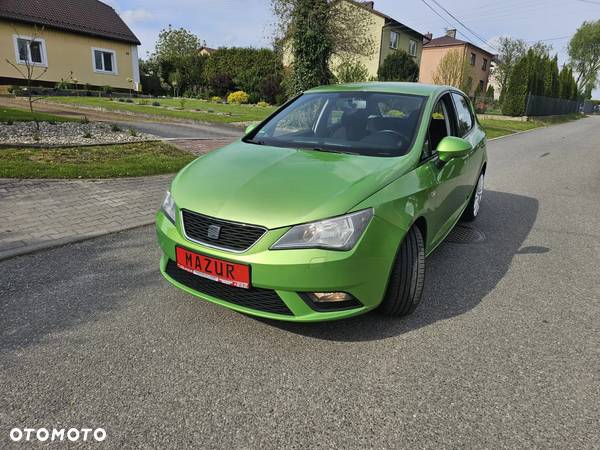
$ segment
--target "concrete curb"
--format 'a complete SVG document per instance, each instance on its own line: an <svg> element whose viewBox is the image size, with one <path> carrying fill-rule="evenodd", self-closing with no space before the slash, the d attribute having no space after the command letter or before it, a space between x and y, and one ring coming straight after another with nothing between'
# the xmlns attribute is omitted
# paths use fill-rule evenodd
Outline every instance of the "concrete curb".
<svg viewBox="0 0 600 450"><path fill-rule="evenodd" d="M101 143L65 144L24 144L16 143L12 144L0 143L0 149L5 148L20 148L24 149L33 148L51 148L49 149L58 148L97 147L111 146L118 145L124 145L141 143L156 142L160 142L166 139L155 137L157 138L134 141L119 141L107 143L105 142Z"/></svg>
<svg viewBox="0 0 600 450"><path fill-rule="evenodd" d="M115 230L107 230L79 236L73 236L31 245L3 251L0 251L0 261L6 260L20 256L31 254L41 251L63 246L92 239L109 234L117 233L147 226L154 223L154 219L139 223Z"/></svg>

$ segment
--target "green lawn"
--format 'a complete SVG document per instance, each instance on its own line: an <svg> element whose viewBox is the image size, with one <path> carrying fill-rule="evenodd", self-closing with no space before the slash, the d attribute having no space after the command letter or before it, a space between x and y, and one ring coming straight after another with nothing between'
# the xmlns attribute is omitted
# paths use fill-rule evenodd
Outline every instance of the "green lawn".
<svg viewBox="0 0 600 450"><path fill-rule="evenodd" d="M51 122L70 121L77 120L72 118L57 116L41 112L36 112L33 114L29 111L4 107L0 107L0 123L27 121L33 121L35 116L38 121L47 121Z"/></svg>
<svg viewBox="0 0 600 450"><path fill-rule="evenodd" d="M480 123L486 131L488 140L490 139L506 135L521 131L524 131L544 126L544 122L534 121L518 121L495 119L480 119Z"/></svg>
<svg viewBox="0 0 600 450"><path fill-rule="evenodd" d="M177 172L196 157L171 145L160 142L145 142L121 145L63 148L38 148L22 149L16 148L0 149L0 178L98 178L129 177L160 174Z"/></svg>
<svg viewBox="0 0 600 450"><path fill-rule="evenodd" d="M230 123L237 122L260 121L274 111L276 107L261 107L253 105L240 105L216 103L195 99L185 99L182 110L180 99L140 99L134 98L132 103L121 102L105 98L83 97L52 97L46 100L57 103L87 106L100 107L113 111L121 111L175 118L196 120L206 122ZM159 102L161 106L151 106L154 101Z"/></svg>

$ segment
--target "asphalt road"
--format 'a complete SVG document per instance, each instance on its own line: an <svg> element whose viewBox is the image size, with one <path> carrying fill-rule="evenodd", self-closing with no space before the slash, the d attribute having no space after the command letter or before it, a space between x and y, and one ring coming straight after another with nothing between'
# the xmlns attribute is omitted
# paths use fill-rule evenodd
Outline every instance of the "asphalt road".
<svg viewBox="0 0 600 450"><path fill-rule="evenodd" d="M118 121L116 122L120 127L125 129L132 128L139 132L148 133L152 134L161 138L175 138L179 139L183 138L192 139L225 139L230 138L234 139L243 136L244 129L225 125L203 123L199 122L195 123L181 123L138 121Z"/></svg>
<svg viewBox="0 0 600 450"><path fill-rule="evenodd" d="M427 448L497 447L600 448L600 116L491 142L488 187L481 215L475 225L487 236L484 242L467 244L445 243L428 259L425 301L412 317L394 321L375 314L341 322L306 325L283 324L250 318L195 299L176 290L162 280L157 269L158 255L152 226L0 262L0 447L11 447L7 432L13 427L104 427L107 447L301 448L324 447L352 448L363 447Z"/></svg>

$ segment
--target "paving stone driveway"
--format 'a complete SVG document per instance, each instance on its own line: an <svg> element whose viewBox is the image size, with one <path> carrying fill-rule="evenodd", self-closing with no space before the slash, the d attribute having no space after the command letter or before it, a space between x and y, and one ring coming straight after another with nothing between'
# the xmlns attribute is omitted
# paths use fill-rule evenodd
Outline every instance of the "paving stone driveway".
<svg viewBox="0 0 600 450"><path fill-rule="evenodd" d="M174 174L148 177L96 180L26 180L0 179L0 259L30 251L151 223Z"/></svg>

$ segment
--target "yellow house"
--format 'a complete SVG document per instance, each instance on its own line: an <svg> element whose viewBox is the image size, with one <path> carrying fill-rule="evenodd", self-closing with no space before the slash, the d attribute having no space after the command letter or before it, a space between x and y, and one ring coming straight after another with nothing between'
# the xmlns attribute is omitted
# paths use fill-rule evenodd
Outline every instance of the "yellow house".
<svg viewBox="0 0 600 450"><path fill-rule="evenodd" d="M363 2L351 0L339 0L344 2L344 7L351 8L357 8L358 13L365 15L368 26L365 32L369 34L374 45L370 54L357 56L356 61L360 62L367 68L369 78L376 79L380 67L388 55L399 50L403 50L414 58L415 62L420 65L423 48L424 35L389 16L375 9L374 1ZM283 62L284 66L290 66L293 61L290 48L285 48ZM339 58L334 56L331 62L331 68L335 73L335 68L340 62Z"/></svg>
<svg viewBox="0 0 600 450"><path fill-rule="evenodd" d="M87 85L93 88L108 86L117 90L141 90L138 60L138 47L141 43L112 7L97 0L0 0L0 85L23 85L25 80L17 68L25 74L30 66L34 78L40 77L34 85L52 87L62 80L82 86Z"/></svg>

